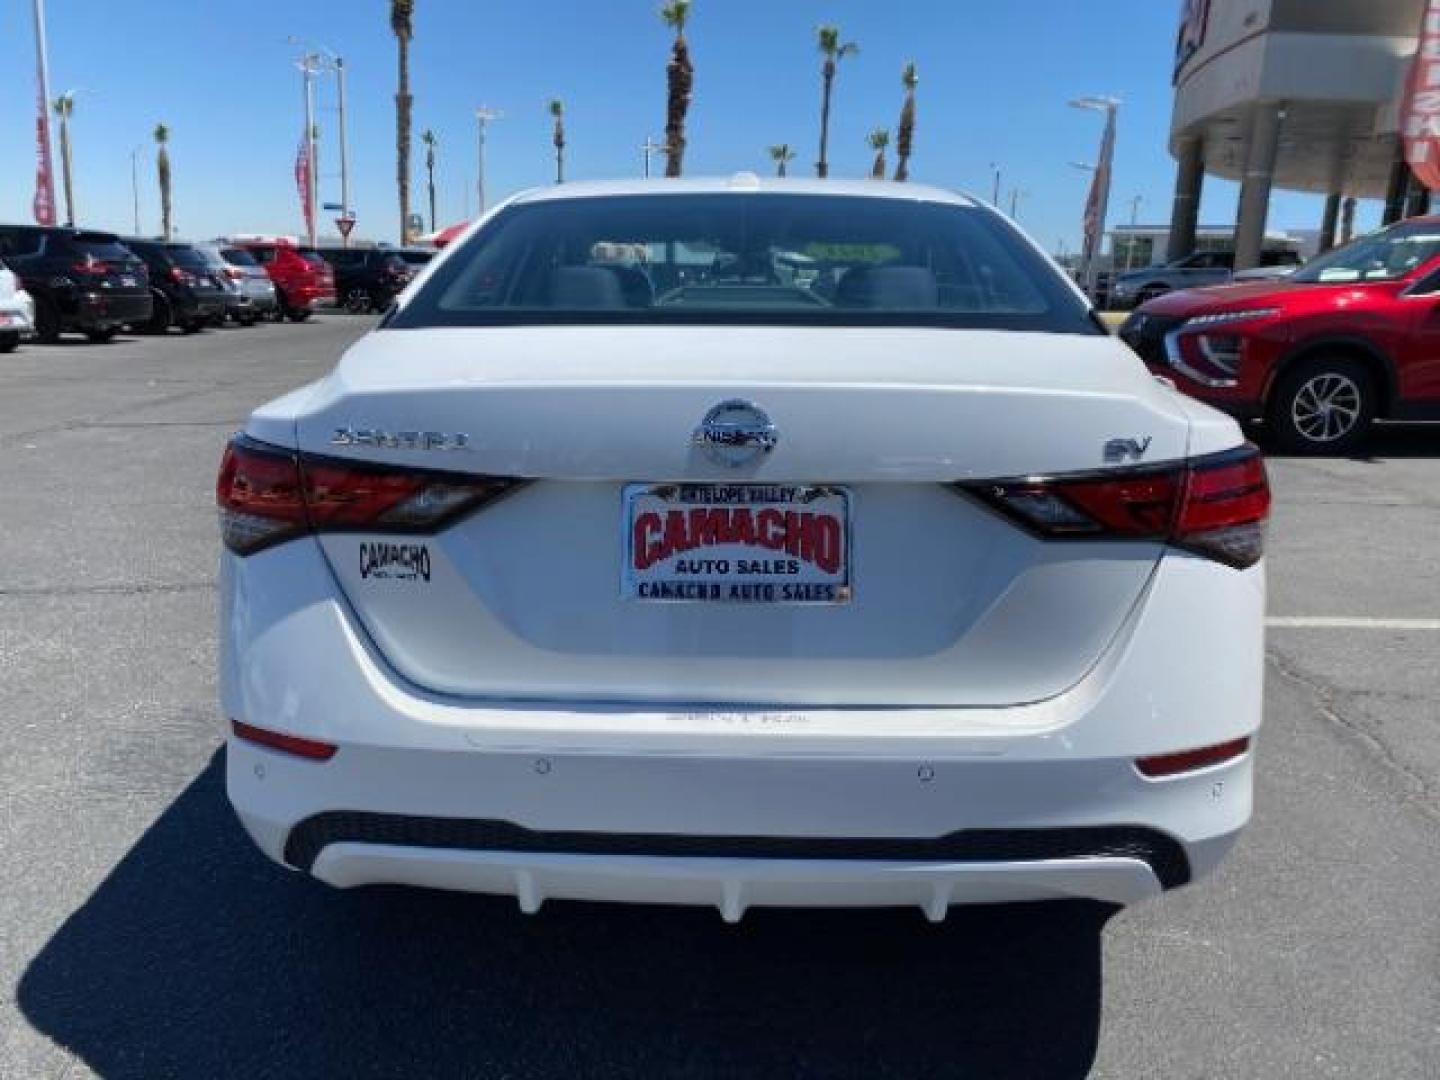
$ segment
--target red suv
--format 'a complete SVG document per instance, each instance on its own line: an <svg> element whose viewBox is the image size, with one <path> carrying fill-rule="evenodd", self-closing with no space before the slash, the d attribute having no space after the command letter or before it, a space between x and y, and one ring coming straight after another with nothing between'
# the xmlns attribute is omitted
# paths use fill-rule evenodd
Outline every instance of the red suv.
<svg viewBox="0 0 1440 1080"><path fill-rule="evenodd" d="M262 265L276 287L279 316L298 322L308 318L314 308L335 306L336 296L333 269L316 251L298 247L287 239L236 238L231 246L245 249Z"/></svg>
<svg viewBox="0 0 1440 1080"><path fill-rule="evenodd" d="M1155 373L1167 377L1186 392L1243 419L1264 419L1279 447L1298 452L1342 453L1362 442L1373 419L1440 420L1440 217L1411 219L1322 256L1282 282L1259 282L1172 293L1141 306L1121 327L1120 334Z"/></svg>

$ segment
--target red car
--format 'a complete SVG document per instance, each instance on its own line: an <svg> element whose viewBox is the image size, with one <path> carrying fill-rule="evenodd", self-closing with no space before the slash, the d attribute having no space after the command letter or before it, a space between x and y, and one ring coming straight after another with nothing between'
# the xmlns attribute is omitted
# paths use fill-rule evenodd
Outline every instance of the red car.
<svg viewBox="0 0 1440 1080"><path fill-rule="evenodd" d="M1294 452L1343 453L1362 442L1373 419L1440 420L1440 217L1410 219L1324 255L1282 282L1257 282L1172 293L1142 305L1121 327L1120 334L1155 373L1167 377L1184 391L1243 419L1264 419L1277 446Z"/></svg>
<svg viewBox="0 0 1440 1080"><path fill-rule="evenodd" d="M252 238L234 238L232 246L245 249L262 265L276 287L279 316L298 322L308 318L316 307L334 307L336 296L333 270L318 252L297 246L285 238Z"/></svg>

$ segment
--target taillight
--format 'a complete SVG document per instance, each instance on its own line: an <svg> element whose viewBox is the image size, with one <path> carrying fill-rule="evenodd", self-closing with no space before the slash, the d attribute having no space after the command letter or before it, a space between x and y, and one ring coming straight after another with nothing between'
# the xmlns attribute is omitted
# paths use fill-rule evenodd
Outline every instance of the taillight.
<svg viewBox="0 0 1440 1080"><path fill-rule="evenodd" d="M1264 528L1271 501L1263 460L1255 447L1248 446L1171 466L1150 467L1093 474L1031 478L958 486L1044 539L1147 540L1171 544L1241 569L1255 564L1263 555Z"/></svg>
<svg viewBox="0 0 1440 1080"><path fill-rule="evenodd" d="M97 259L92 255L87 255L85 258L73 264L72 268L74 272L83 275L104 275L112 271L107 263Z"/></svg>
<svg viewBox="0 0 1440 1080"><path fill-rule="evenodd" d="M185 285L193 285L196 280L194 275L189 271L181 267L176 266L170 268L169 273L171 280L178 284Z"/></svg>
<svg viewBox="0 0 1440 1080"><path fill-rule="evenodd" d="M304 533L344 531L429 533L505 494L524 481L417 469L401 469L296 453L238 436L226 448L216 485L223 543L237 554L249 554Z"/></svg>
<svg viewBox="0 0 1440 1080"><path fill-rule="evenodd" d="M224 272L225 276L232 280L237 281L243 280L244 276L244 272L240 269L236 267L225 267Z"/></svg>

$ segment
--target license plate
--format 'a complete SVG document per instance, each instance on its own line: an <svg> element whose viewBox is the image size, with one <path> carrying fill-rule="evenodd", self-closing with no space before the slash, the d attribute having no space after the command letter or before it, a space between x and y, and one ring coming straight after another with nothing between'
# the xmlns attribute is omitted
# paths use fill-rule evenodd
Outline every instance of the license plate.
<svg viewBox="0 0 1440 1080"><path fill-rule="evenodd" d="M131 275L122 275L119 280L120 287L132 288L137 286L137 279Z"/></svg>
<svg viewBox="0 0 1440 1080"><path fill-rule="evenodd" d="M670 602L725 602L771 604L838 604L851 600L850 551L850 496L847 490L827 485L749 484L631 484L624 489L622 595L631 600Z"/></svg>

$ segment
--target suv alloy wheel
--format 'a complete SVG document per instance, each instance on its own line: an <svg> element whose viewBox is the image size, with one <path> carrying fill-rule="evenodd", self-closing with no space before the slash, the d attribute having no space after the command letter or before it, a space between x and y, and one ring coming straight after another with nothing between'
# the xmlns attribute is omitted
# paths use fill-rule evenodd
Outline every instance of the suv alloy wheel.
<svg viewBox="0 0 1440 1080"><path fill-rule="evenodd" d="M1377 394L1372 373L1362 364L1346 357L1329 357L1301 364L1282 375L1271 395L1267 416L1277 444L1287 451L1308 454L1345 454L1365 440L1377 409Z"/></svg>

